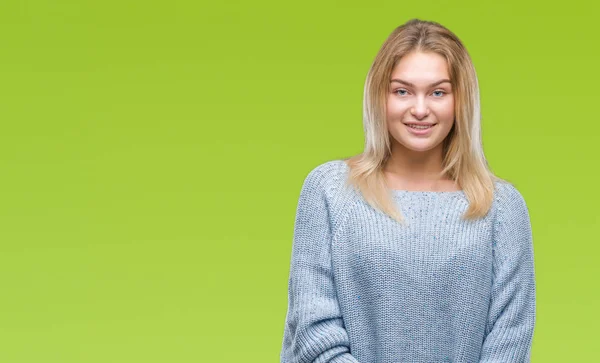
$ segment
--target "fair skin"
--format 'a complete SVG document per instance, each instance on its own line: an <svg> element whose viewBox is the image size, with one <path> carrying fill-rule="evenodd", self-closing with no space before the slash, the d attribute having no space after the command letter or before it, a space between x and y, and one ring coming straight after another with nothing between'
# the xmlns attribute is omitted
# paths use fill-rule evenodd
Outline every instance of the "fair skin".
<svg viewBox="0 0 600 363"><path fill-rule="evenodd" d="M384 168L384 174L390 188L395 189L423 191L453 191L461 189L450 178L438 176L442 169L443 142L454 124L454 96L451 83L443 80L450 80L446 59L436 53L413 52L404 56L394 68L390 78L386 110L388 127L391 143L391 156ZM421 135L409 128L407 122L421 125L435 124L427 133Z"/></svg>

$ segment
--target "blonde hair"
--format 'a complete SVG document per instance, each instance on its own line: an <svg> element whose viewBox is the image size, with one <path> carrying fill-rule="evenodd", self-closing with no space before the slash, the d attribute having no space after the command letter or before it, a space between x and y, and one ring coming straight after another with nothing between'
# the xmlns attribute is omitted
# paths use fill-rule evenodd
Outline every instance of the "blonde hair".
<svg viewBox="0 0 600 363"><path fill-rule="evenodd" d="M347 184L357 188L369 204L385 213L401 223L405 224L404 218L395 205L382 170L391 154L390 136L386 124L386 105L390 79L393 70L402 57L414 51L437 53L446 59L453 91L455 96L455 123L443 143L443 170L439 176L447 175L459 185L469 200L469 207L463 216L464 219L476 219L486 215L493 204L495 181L505 181L494 175L489 168L483 152L481 137L479 88L476 73L468 52L456 35L439 23L416 19L412 19L400 26L389 35L376 56L366 77L363 100L363 122L365 137L364 152L345 160L350 168Z"/></svg>

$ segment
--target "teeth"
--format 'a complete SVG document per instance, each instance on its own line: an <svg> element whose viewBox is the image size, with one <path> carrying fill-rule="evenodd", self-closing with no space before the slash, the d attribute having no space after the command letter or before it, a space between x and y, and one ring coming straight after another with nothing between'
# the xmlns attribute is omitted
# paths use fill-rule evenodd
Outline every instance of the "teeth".
<svg viewBox="0 0 600 363"><path fill-rule="evenodd" d="M416 129L426 129L431 127L433 126L421 126L407 125L410 127Z"/></svg>

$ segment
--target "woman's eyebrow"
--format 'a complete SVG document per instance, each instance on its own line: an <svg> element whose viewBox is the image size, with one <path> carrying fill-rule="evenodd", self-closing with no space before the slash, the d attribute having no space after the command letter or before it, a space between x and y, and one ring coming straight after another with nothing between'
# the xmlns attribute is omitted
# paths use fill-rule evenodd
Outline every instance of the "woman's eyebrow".
<svg viewBox="0 0 600 363"><path fill-rule="evenodd" d="M399 79L393 79L389 82L391 83L395 82L404 84L411 87L415 87L416 86L412 83ZM443 79L429 85L429 87L433 87L445 82L451 83L452 82L448 79Z"/></svg>

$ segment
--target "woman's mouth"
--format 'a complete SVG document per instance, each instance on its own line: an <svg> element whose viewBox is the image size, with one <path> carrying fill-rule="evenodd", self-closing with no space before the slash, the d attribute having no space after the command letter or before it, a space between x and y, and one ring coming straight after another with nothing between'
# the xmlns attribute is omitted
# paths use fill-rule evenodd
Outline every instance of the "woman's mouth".
<svg viewBox="0 0 600 363"><path fill-rule="evenodd" d="M426 135L430 133L431 131L437 124L434 124L430 126L416 125L409 124L405 124L405 125L409 130L412 133L416 135Z"/></svg>

